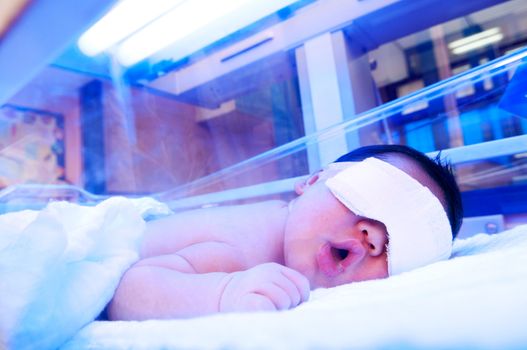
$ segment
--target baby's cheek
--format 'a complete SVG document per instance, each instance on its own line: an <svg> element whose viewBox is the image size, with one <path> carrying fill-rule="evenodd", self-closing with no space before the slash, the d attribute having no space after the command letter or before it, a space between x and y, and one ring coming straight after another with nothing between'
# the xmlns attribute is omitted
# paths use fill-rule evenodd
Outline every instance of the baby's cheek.
<svg viewBox="0 0 527 350"><path fill-rule="evenodd" d="M313 274L312 269L308 260L303 254L302 256L301 250L297 252L293 251L286 251L284 258L284 264L285 266L297 271L308 278L309 281L312 282L311 278Z"/></svg>
<svg viewBox="0 0 527 350"><path fill-rule="evenodd" d="M387 260L386 253L384 255L378 256L367 271L366 278L365 277L366 280L377 279L381 279L389 277L388 268L388 264Z"/></svg>

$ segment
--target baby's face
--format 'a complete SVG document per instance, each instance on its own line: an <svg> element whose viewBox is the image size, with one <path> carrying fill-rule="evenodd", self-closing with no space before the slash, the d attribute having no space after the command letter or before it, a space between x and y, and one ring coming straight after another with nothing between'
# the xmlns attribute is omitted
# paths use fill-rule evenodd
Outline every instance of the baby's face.
<svg viewBox="0 0 527 350"><path fill-rule="evenodd" d="M286 265L304 274L310 281L312 290L319 287L330 287L353 282L388 277L387 251L388 235L385 225L380 222L356 215L341 203L331 192L324 183L326 179L334 174L332 170L322 172L319 180L305 189L304 193L297 198L292 205L285 231L284 242L284 252ZM389 162L404 171L430 189L436 196L441 193L439 188L421 169L405 159L393 158Z"/></svg>

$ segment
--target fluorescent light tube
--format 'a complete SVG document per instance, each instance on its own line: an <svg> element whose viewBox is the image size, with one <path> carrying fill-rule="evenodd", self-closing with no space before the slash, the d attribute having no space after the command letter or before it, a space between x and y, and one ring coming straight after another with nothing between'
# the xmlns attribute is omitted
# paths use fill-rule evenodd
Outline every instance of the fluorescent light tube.
<svg viewBox="0 0 527 350"><path fill-rule="evenodd" d="M476 41L473 41L469 43L462 46L457 47L451 50L455 54L462 54L479 48L487 46L493 43L495 43L501 41L504 37L502 33L499 33L494 35L480 39Z"/></svg>
<svg viewBox="0 0 527 350"><path fill-rule="evenodd" d="M151 0L147 1L141 0L121 0L118 4L111 9L108 13L84 33L80 38L78 42L78 46L83 53L89 56L94 56L110 48L149 23L181 3L183 0Z"/></svg>
<svg viewBox="0 0 527 350"><path fill-rule="evenodd" d="M448 44L448 48L452 49L465 45L477 40L492 36L501 32L499 27L496 27L477 33L461 39L456 40Z"/></svg>
<svg viewBox="0 0 527 350"><path fill-rule="evenodd" d="M503 35L499 27L495 27L476 34L474 34L464 38L456 40L448 44L449 49L451 49L454 54L460 54L482 47L486 46L492 43L497 42L503 39Z"/></svg>
<svg viewBox="0 0 527 350"><path fill-rule="evenodd" d="M125 66L130 66L173 44L175 48L170 55L172 60L178 60L223 38L297 1L291 0L187 0L169 12L124 41L118 46L116 54L119 62ZM177 46L178 40L181 45Z"/></svg>

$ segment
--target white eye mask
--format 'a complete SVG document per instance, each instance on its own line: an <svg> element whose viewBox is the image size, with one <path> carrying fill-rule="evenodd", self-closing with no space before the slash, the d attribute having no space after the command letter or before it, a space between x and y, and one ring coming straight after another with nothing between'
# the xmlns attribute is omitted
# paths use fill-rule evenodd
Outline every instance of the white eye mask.
<svg viewBox="0 0 527 350"><path fill-rule="evenodd" d="M452 250L452 235L447 215L442 205L436 196L426 187L397 167L376 158L369 158L359 162L335 163L329 165L329 169L344 169L326 181L326 185L337 199L355 214L382 222L386 227L389 235L388 252L388 269L391 276L449 258Z"/></svg>

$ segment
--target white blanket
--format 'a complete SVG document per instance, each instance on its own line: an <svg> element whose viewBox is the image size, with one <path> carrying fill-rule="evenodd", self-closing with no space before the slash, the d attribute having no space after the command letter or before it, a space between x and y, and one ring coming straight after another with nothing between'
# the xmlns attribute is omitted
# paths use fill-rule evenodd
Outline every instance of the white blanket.
<svg viewBox="0 0 527 350"><path fill-rule="evenodd" d="M314 292L310 301L293 310L276 313L224 314L185 320L132 322L92 322L63 346L62 350L85 349L292 349L358 349L471 348L527 348L527 225L503 233L491 236L481 235L456 242L452 259L383 280L363 282Z"/></svg>
<svg viewBox="0 0 527 350"><path fill-rule="evenodd" d="M260 348L264 349L349 348L380 348L393 347L420 348L470 347L519 348L527 346L527 225L493 236L482 235L456 242L452 259L383 280L364 282L314 292L310 301L293 310L277 313L227 314L184 320L133 322L91 322L110 300L122 274L137 258L137 249L144 227L143 215L168 213L168 208L154 201L113 198L94 207L83 207L63 202L53 203L40 212L26 211L0 216L0 349L54 349L62 345L62 350L81 349L185 349L189 348L224 349Z"/></svg>
<svg viewBox="0 0 527 350"><path fill-rule="evenodd" d="M56 349L99 314L111 298L123 273L138 257L137 251L144 227L143 215L167 213L168 209L163 205L150 199L128 199L116 197L105 201L94 207L85 207L65 202L53 202L41 211L21 211L0 216L0 349Z"/></svg>

